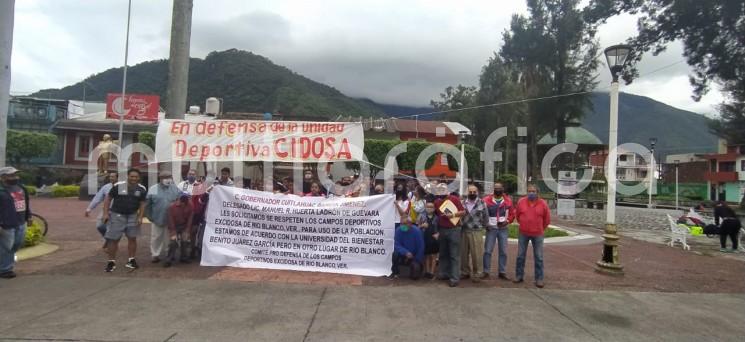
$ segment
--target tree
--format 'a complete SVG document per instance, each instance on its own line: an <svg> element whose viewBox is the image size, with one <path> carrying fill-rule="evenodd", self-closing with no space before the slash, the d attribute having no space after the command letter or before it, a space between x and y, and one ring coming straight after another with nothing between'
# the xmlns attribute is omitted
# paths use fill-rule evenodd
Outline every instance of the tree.
<svg viewBox="0 0 745 342"><path fill-rule="evenodd" d="M51 156L55 152L57 145L57 138L54 134L14 130L8 130L7 143L7 157L18 165L29 161L34 158L43 158Z"/></svg>
<svg viewBox="0 0 745 342"><path fill-rule="evenodd" d="M587 110L591 108L590 93L596 86L595 74L598 64L598 43L595 37L596 25L586 21L579 7L579 0L527 0L529 16L513 15L509 30L503 33L503 45L498 55L516 72L516 79L523 95L529 98L546 98L539 101L528 102L524 109L518 108L525 118L530 129L529 141L532 151L532 169L537 172L538 164L536 143L541 135L556 131L558 144L565 142L567 124L582 117Z"/></svg>
<svg viewBox="0 0 745 342"><path fill-rule="evenodd" d="M155 148L155 134L151 132L147 131L143 131L139 133L138 134L138 142L144 144L148 146L152 149L154 150Z"/></svg>
<svg viewBox="0 0 745 342"><path fill-rule="evenodd" d="M665 50L670 43L676 41L683 42L685 62L694 69L689 79L693 89L693 99L697 101L708 92L712 83L718 84L728 96L728 100L719 107L721 117L711 125L715 134L728 139L729 143L745 143L745 62L745 2L737 0L594 0L587 9L586 16L592 22L603 23L609 18L622 13L629 13L639 15L637 36L630 38L627 43L633 48L629 59L631 66L624 71L623 78L628 84L639 75L636 65L647 52L657 55Z"/></svg>

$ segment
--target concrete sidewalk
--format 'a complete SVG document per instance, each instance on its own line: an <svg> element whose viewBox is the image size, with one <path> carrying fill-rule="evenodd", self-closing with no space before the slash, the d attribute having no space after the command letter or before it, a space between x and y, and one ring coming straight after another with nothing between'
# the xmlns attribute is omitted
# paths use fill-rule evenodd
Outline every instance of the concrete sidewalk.
<svg viewBox="0 0 745 342"><path fill-rule="evenodd" d="M648 293L644 292L548 290L526 289L371 286L329 286L253 283L206 280L148 279L131 277L38 275L0 281L0 340L131 341L360 341L398 340L465 341L496 340L534 341L742 341L745 337L745 294Z"/></svg>

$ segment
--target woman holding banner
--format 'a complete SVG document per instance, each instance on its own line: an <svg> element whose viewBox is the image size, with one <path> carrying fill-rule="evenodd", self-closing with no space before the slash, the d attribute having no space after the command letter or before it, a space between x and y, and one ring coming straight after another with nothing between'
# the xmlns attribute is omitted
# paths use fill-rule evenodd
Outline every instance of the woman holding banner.
<svg viewBox="0 0 745 342"><path fill-rule="evenodd" d="M400 183L395 186L395 194L396 216L394 220L395 224L395 228L399 228L402 218L408 218L410 213L411 205L405 188L403 184Z"/></svg>

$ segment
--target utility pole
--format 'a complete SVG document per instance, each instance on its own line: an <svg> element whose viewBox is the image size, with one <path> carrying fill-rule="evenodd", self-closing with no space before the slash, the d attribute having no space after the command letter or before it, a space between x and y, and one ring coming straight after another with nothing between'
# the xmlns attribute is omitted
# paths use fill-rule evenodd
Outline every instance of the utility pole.
<svg viewBox="0 0 745 342"><path fill-rule="evenodd" d="M171 34L169 64L169 73L167 95L166 119L183 119L186 111L188 86L190 41L193 3L193 0L174 0L173 5Z"/></svg>
<svg viewBox="0 0 745 342"><path fill-rule="evenodd" d="M11 64L12 44L14 21L14 0L5 0L0 2L0 167L5 166L6 158L7 121L10 95L11 71Z"/></svg>

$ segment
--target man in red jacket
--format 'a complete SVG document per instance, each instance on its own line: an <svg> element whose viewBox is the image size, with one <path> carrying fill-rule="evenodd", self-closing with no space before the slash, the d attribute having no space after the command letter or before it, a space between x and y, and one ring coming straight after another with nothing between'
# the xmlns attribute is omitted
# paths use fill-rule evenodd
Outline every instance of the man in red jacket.
<svg viewBox="0 0 745 342"><path fill-rule="evenodd" d="M537 188L533 185L529 185L527 189L528 193L526 197L521 198L518 202L516 208L516 218L519 223L518 252L516 267L516 276L515 283L521 283L524 279L524 269L528 243L532 241L534 258L535 278L535 286L539 288L544 288L543 275L543 246L544 232L550 223L550 211L545 201L538 197Z"/></svg>
<svg viewBox="0 0 745 342"><path fill-rule="evenodd" d="M437 187L437 198L435 201L436 214L438 217L438 225L440 249L439 250L439 264L440 280L449 280L449 287L457 287L460 279L460 251L459 247L460 243L461 231L460 220L454 224L451 220L453 217L461 218L466 215L465 207L457 196L449 195L446 183L440 183ZM447 201L452 202L455 207L455 211L444 212L439 208Z"/></svg>

